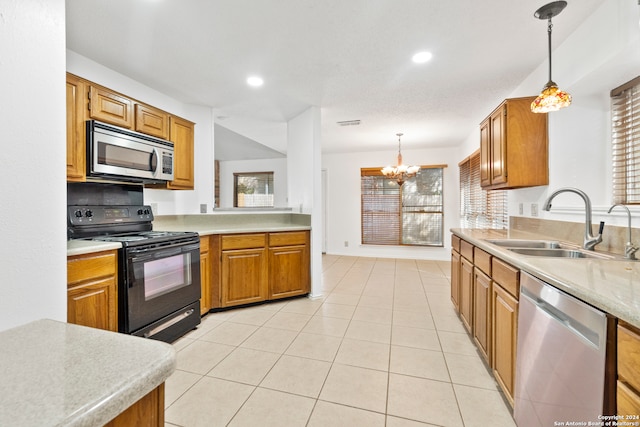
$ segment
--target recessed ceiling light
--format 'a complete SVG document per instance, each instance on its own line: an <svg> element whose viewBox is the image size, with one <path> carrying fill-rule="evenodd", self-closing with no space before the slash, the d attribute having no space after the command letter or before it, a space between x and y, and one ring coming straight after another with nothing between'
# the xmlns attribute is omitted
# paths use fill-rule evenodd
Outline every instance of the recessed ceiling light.
<svg viewBox="0 0 640 427"><path fill-rule="evenodd" d="M414 63L418 63L419 64L428 62L432 57L432 53L425 51L421 52L419 52L413 55L412 60Z"/></svg>
<svg viewBox="0 0 640 427"><path fill-rule="evenodd" d="M264 82L262 78L257 76L252 76L247 78L247 84L250 86L254 87L258 87L262 86Z"/></svg>

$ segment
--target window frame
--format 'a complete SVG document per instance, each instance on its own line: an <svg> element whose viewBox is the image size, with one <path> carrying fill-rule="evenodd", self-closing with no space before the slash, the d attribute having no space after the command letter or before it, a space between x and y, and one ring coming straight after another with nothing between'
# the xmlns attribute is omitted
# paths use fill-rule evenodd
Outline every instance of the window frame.
<svg viewBox="0 0 640 427"><path fill-rule="evenodd" d="M441 177L441 199L440 210L436 211L426 210L419 212L406 211L402 200L404 184L398 188L398 208L395 214L398 219L397 227L390 227L397 230L398 235L391 239L381 239L376 241L366 240L365 236L372 233L367 231L367 227L375 227L375 224L371 225L366 223L367 219L366 216L372 211L365 211L366 196L363 190L364 183L363 178L368 177L378 177L388 181L394 181L384 177L381 171L382 167L369 167L361 168L360 182L361 186L361 244L366 245L400 246L413 247L444 247L444 227L445 219L444 208L445 204L444 199L444 185L445 177L444 170L449 165L443 164L438 165L424 165L420 166L421 170L428 169L440 169ZM403 215L412 213L439 214L440 218L439 242L419 244L404 242L408 237L404 233Z"/></svg>
<svg viewBox="0 0 640 427"><path fill-rule="evenodd" d="M235 208L244 209L271 208L275 207L274 186L275 179L275 175L273 171L262 171L258 172L233 172L233 207ZM269 176L266 181L271 184L270 186L271 192L265 194L271 194L272 196L271 205L240 206L238 206L239 193L238 192L238 181L240 177L257 177L261 175Z"/></svg>
<svg viewBox="0 0 640 427"><path fill-rule="evenodd" d="M611 104L612 183L612 204L640 205L640 75L624 84L612 90L610 94Z"/></svg>

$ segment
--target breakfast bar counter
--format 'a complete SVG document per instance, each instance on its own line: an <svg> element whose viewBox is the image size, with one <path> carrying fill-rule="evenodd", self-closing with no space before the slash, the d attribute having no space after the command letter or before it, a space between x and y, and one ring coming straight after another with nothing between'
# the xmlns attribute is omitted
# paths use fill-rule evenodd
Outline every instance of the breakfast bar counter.
<svg viewBox="0 0 640 427"><path fill-rule="evenodd" d="M176 361L175 351L171 345L157 341L50 320L45 319L0 332L0 426L93 426L104 425L159 387L163 387L164 381L175 371ZM163 412L165 402L157 402Z"/></svg>

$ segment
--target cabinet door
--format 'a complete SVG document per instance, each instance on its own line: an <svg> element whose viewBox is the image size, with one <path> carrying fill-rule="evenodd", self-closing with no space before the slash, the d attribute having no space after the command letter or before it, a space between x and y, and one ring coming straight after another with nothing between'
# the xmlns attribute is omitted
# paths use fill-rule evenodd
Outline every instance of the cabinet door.
<svg viewBox="0 0 640 427"><path fill-rule="evenodd" d="M453 250L451 252L451 299L454 306L456 312L459 312L460 290L460 277L461 259L460 255L457 251Z"/></svg>
<svg viewBox="0 0 640 427"><path fill-rule="evenodd" d="M114 275L105 278L79 285L68 289L67 300L67 321L70 323L113 331L117 331L116 308L116 283Z"/></svg>
<svg viewBox="0 0 640 427"><path fill-rule="evenodd" d="M134 122L133 101L130 99L102 87L91 85L89 90L90 104L90 118L132 130Z"/></svg>
<svg viewBox="0 0 640 427"><path fill-rule="evenodd" d="M104 426L107 427L128 427L132 426L141 427L165 427L164 415L165 391L164 393L165 384L163 383L140 399L111 421Z"/></svg>
<svg viewBox="0 0 640 427"><path fill-rule="evenodd" d="M186 120L172 116L170 119L170 139L174 144L174 180L167 184L167 188L172 189L194 189L194 124Z"/></svg>
<svg viewBox="0 0 640 427"><path fill-rule="evenodd" d="M493 313L492 317L493 361L494 376L501 387L509 403L513 406L513 399L516 355L517 322L518 310L518 301L496 282L494 282L492 292Z"/></svg>
<svg viewBox="0 0 640 427"><path fill-rule="evenodd" d="M135 130L153 136L164 139L169 139L169 115L166 113L151 106L135 103Z"/></svg>
<svg viewBox="0 0 640 427"><path fill-rule="evenodd" d="M490 277L485 274L477 267L474 268L474 308L473 337L482 355L489 364L490 362L490 351L491 311L491 290L492 282Z"/></svg>
<svg viewBox="0 0 640 427"><path fill-rule="evenodd" d="M460 305L459 307L461 319L466 329L470 332L472 332L473 310L473 264L465 258L461 256L460 283Z"/></svg>
<svg viewBox="0 0 640 427"><path fill-rule="evenodd" d="M71 74L67 74L66 83L66 133L67 141L66 146L67 168L67 181L78 182L83 182L86 178L86 149L85 142L86 138L85 125L85 112L86 108L85 97L85 84L83 80Z"/></svg>
<svg viewBox="0 0 640 427"><path fill-rule="evenodd" d="M258 302L266 300L267 296L268 277L267 276L267 255L265 247L255 249L230 250L222 252L222 300L221 304L223 307Z"/></svg>
<svg viewBox="0 0 640 427"><path fill-rule="evenodd" d="M207 314L211 307L211 256L209 250L209 236L200 237L200 262L201 284L201 297L200 301L201 315Z"/></svg>
<svg viewBox="0 0 640 427"><path fill-rule="evenodd" d="M506 110L506 106L503 106L491 115L490 120L490 136L491 158L491 176L490 180L492 185L499 184L507 182L507 160L506 153L507 147L506 132L505 128L506 122L505 118Z"/></svg>
<svg viewBox="0 0 640 427"><path fill-rule="evenodd" d="M274 299L306 294L310 291L309 254L306 246L302 245L296 246L269 248L269 299Z"/></svg>
<svg viewBox="0 0 640 427"><path fill-rule="evenodd" d="M113 331L118 331L117 310L117 251L107 251L69 257L67 263L67 321L71 323Z"/></svg>
<svg viewBox="0 0 640 427"><path fill-rule="evenodd" d="M491 185L491 155L490 132L490 120L487 119L481 123L480 128L480 176L481 186L487 186Z"/></svg>

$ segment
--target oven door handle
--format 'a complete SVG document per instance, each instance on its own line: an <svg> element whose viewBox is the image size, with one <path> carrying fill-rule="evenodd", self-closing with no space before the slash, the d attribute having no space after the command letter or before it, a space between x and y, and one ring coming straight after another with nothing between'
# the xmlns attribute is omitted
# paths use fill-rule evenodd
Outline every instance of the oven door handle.
<svg viewBox="0 0 640 427"><path fill-rule="evenodd" d="M200 249L199 248L199 243L196 244L157 248L156 247L137 249L130 249L129 253L133 262L146 260L147 259L155 259L166 258Z"/></svg>

